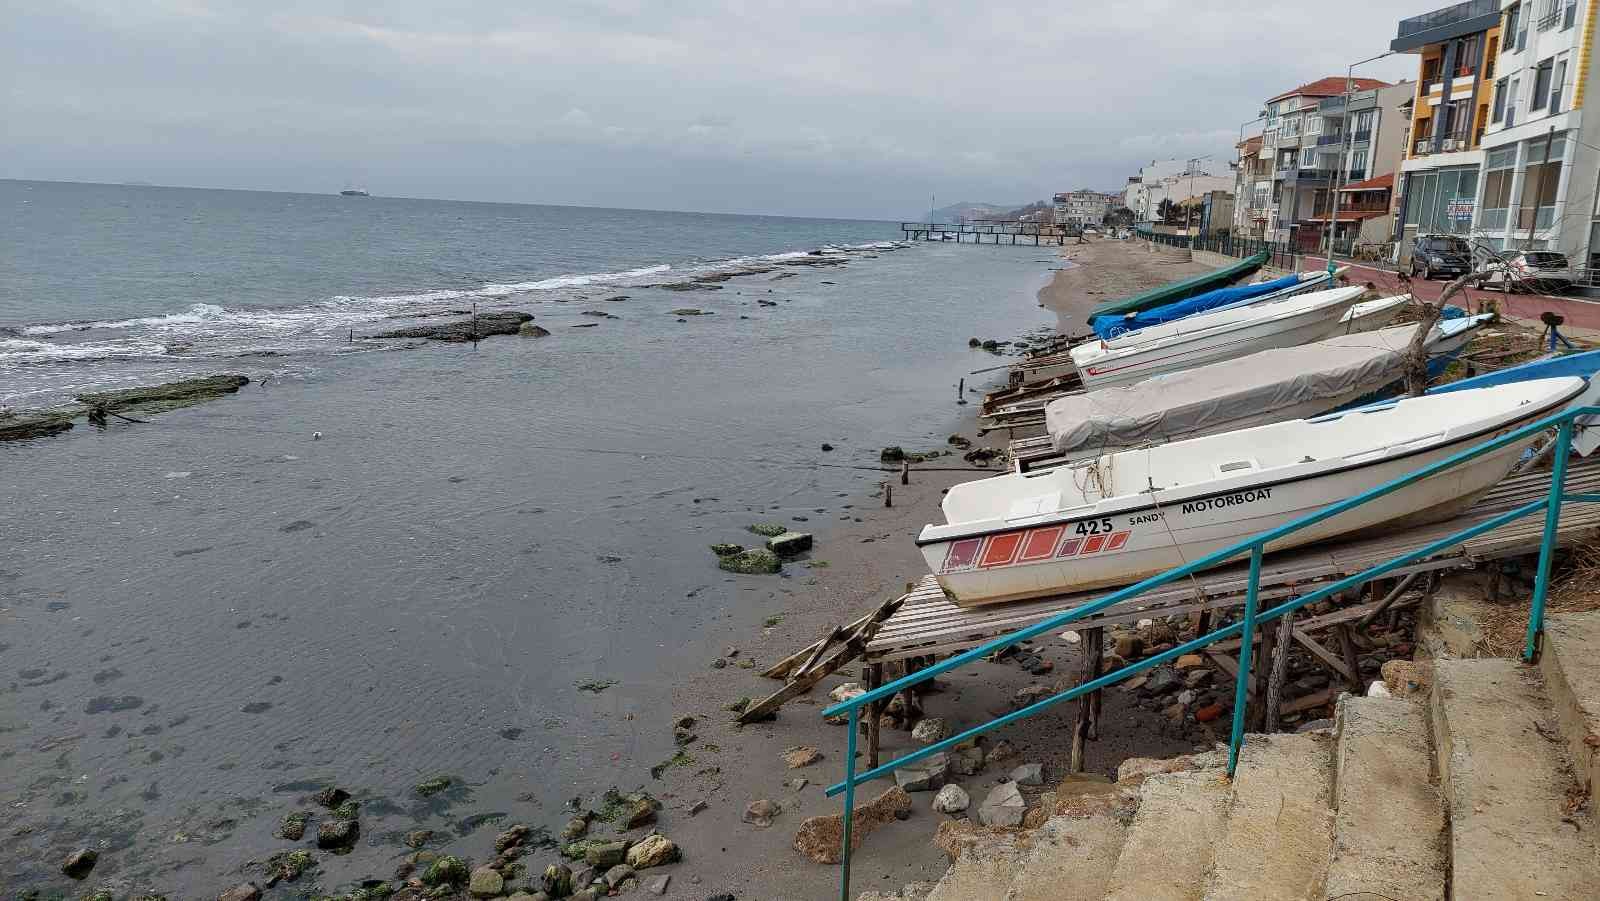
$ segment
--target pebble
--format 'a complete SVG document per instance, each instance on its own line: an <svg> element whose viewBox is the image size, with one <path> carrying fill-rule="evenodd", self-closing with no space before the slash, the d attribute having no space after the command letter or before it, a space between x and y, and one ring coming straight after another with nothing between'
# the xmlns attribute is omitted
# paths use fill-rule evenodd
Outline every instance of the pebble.
<svg viewBox="0 0 1600 901"><path fill-rule="evenodd" d="M743 822L762 828L770 826L775 818L781 813L782 807L777 802L767 799L761 799L750 803L743 815Z"/></svg>
<svg viewBox="0 0 1600 901"><path fill-rule="evenodd" d="M1037 763L1027 763L1014 768L1010 774L1010 780L1020 785L1036 786L1044 784L1042 765Z"/></svg>
<svg viewBox="0 0 1600 901"><path fill-rule="evenodd" d="M956 784L950 784L943 787L934 798L932 806L935 811L948 814L958 814L967 810L970 804L970 799L966 791Z"/></svg>

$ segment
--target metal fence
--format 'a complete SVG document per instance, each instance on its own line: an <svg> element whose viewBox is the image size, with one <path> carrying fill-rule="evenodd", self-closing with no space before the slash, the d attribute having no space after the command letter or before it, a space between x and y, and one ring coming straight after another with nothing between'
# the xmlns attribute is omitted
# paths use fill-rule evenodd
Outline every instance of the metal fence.
<svg viewBox="0 0 1600 901"><path fill-rule="evenodd" d="M1296 268L1296 251L1290 244L1236 236L1229 233L1197 236L1171 235L1141 231L1140 235L1159 244L1221 254L1238 258L1245 258L1264 251L1269 254L1268 266L1291 271Z"/></svg>

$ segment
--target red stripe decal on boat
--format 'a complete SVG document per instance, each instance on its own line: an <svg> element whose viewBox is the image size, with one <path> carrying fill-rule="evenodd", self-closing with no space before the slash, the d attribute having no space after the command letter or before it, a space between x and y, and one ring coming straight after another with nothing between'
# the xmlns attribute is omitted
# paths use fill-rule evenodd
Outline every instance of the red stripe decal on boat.
<svg viewBox="0 0 1600 901"><path fill-rule="evenodd" d="M950 545L943 568L943 572L951 572L972 567L976 561L979 550L983 542L981 538L973 538L954 542Z"/></svg>
<svg viewBox="0 0 1600 901"><path fill-rule="evenodd" d="M1127 541L1131 534L1131 531L1121 531L1113 534L1105 549L1108 551L1113 551L1122 547Z"/></svg>
<svg viewBox="0 0 1600 901"><path fill-rule="evenodd" d="M1022 543L1025 533L1021 532L1012 532L990 537L979 564L980 568L994 567L1007 565L1013 562Z"/></svg>
<svg viewBox="0 0 1600 901"><path fill-rule="evenodd" d="M1083 542L1082 537L1073 537L1064 542L1056 557L1063 558L1074 556L1078 551Z"/></svg>
<svg viewBox="0 0 1600 901"><path fill-rule="evenodd" d="M1091 536L1087 540L1083 552L1084 555L1094 554L1100 551L1106 542L1108 536L1104 534Z"/></svg>
<svg viewBox="0 0 1600 901"><path fill-rule="evenodd" d="M1064 525L1033 530L1027 533L1027 537L1017 562L1026 562L1047 559L1051 557L1055 549L1056 544L1065 530Z"/></svg>

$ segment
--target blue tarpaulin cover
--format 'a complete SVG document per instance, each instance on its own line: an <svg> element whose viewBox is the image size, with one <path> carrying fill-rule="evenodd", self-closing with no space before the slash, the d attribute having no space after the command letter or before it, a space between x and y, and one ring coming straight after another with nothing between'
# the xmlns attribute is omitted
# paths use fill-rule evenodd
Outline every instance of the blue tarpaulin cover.
<svg viewBox="0 0 1600 901"><path fill-rule="evenodd" d="M1198 313L1301 285L1299 275L1291 275L1268 282L1221 288L1181 301L1128 315L1108 314L1091 318L1091 327L1101 339L1107 340L1124 333L1172 321Z"/></svg>

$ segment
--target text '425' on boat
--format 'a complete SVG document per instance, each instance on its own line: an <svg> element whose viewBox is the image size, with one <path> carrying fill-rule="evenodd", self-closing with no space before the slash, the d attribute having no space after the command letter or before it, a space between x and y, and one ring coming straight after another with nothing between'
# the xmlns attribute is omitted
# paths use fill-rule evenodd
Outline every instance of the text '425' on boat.
<svg viewBox="0 0 1600 901"><path fill-rule="evenodd" d="M917 541L931 570L958 604L978 604L1132 583L1199 558L1350 497L1558 411L1585 391L1585 379L1569 376L1415 398L1309 419L1295 420L1102 455L1064 466L973 481L952 488L941 503L947 524L925 526ZM1445 519L1464 509L1507 474L1523 450L1536 439L1530 436L1288 535L1266 548L1271 551L1382 526L1393 527Z"/></svg>

